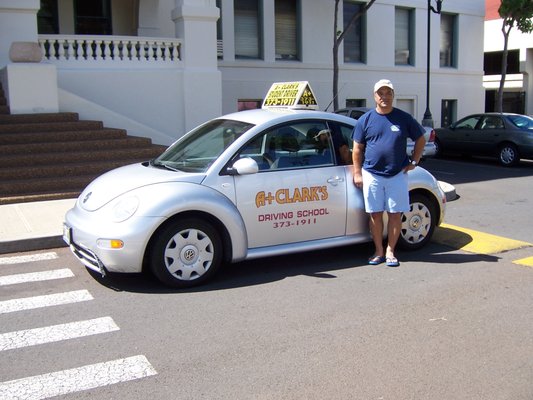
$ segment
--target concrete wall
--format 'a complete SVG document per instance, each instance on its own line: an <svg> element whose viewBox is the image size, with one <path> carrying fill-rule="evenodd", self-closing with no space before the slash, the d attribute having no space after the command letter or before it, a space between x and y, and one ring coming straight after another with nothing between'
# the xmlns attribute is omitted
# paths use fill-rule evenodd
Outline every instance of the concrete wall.
<svg viewBox="0 0 533 400"><path fill-rule="evenodd" d="M384 77L389 78L396 84L396 98L408 100L414 104L414 116L420 121L423 117L426 103L427 25L427 0L401 1L385 0L374 3L366 16L366 30L367 52L366 62L357 64L343 64L342 48L339 54L340 65L339 80L339 106L343 107L348 99L366 99L367 106L373 106L372 89L374 82ZM309 80L321 108L325 109L332 99L333 2L301 1L302 27L302 62L275 61L274 57L273 14L268 6L264 6L264 41L265 55L264 60L235 60L233 44L234 39L232 14L226 9L232 6L232 0L222 0L222 15L224 50L224 58L218 63L222 74L222 113L236 111L238 99L262 99L273 81ZM457 37L458 55L458 68L441 68L439 64L440 16L431 14L431 82L430 105L436 127L440 126L441 99L456 99L458 107L458 116L484 111L483 66L483 46L484 0L463 1L459 0L446 0L441 11L458 15ZM395 6L415 8L415 66L396 66L394 62Z"/></svg>

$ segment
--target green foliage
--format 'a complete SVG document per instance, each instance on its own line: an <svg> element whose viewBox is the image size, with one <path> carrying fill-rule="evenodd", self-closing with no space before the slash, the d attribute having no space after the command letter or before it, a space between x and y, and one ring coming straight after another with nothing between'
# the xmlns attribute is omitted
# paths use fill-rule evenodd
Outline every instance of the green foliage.
<svg viewBox="0 0 533 400"><path fill-rule="evenodd" d="M523 33L529 33L533 31L533 2L530 0L502 0L498 11L500 16L504 21L505 25L510 29L515 26Z"/></svg>

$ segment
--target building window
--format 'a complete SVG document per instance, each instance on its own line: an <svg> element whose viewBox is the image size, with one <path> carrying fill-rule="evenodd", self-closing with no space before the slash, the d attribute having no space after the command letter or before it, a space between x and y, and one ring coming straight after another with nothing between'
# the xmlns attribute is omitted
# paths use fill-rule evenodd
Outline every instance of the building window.
<svg viewBox="0 0 533 400"><path fill-rule="evenodd" d="M447 127L457 120L457 100L453 99L443 99L441 103L441 127Z"/></svg>
<svg viewBox="0 0 533 400"><path fill-rule="evenodd" d="M37 14L38 30L38 34L59 34L58 13L58 7L57 0L40 0L40 8Z"/></svg>
<svg viewBox="0 0 533 400"><path fill-rule="evenodd" d="M456 26L457 16L455 15L442 13L441 16L441 33L440 56L440 67L457 67L456 52Z"/></svg>
<svg viewBox="0 0 533 400"><path fill-rule="evenodd" d="M497 51L495 52L490 52L484 53L484 75L500 75L502 72L502 63L503 51ZM519 50L509 50L507 60L507 69L506 73L512 74L516 74L520 73L520 69Z"/></svg>
<svg viewBox="0 0 533 400"><path fill-rule="evenodd" d="M74 6L75 18L75 34L82 34L107 35L112 35L112 30L111 7L110 0L94 0L90 1L82 0L75 0Z"/></svg>
<svg viewBox="0 0 533 400"><path fill-rule="evenodd" d="M235 35L235 57L238 59L260 59L262 56L261 42L262 43L260 11L259 12L260 0L234 0L234 13Z"/></svg>
<svg viewBox="0 0 533 400"><path fill-rule="evenodd" d="M357 20L347 32L343 41L344 47L344 62L351 63L364 62L365 58L363 35L363 22L364 16ZM351 17L359 11L361 7L361 3L355 3L347 1L343 1L343 13L344 29L351 19Z"/></svg>
<svg viewBox="0 0 533 400"><path fill-rule="evenodd" d="M412 50L414 41L413 34L413 11L405 8L395 8L395 65L414 65L414 55Z"/></svg>
<svg viewBox="0 0 533 400"><path fill-rule="evenodd" d="M256 100L246 99L244 100L238 100L238 111L241 111L253 109L260 109L262 106L262 100Z"/></svg>
<svg viewBox="0 0 533 400"><path fill-rule="evenodd" d="M219 10L220 15L217 21L217 57L220 59L224 58L223 57L223 43L222 22L222 0L216 0L216 6Z"/></svg>
<svg viewBox="0 0 533 400"><path fill-rule="evenodd" d="M275 44L276 60L298 60L299 58L298 49L299 45L297 0L275 0Z"/></svg>
<svg viewBox="0 0 533 400"><path fill-rule="evenodd" d="M346 99L346 106L347 108L356 107L366 107L366 99Z"/></svg>

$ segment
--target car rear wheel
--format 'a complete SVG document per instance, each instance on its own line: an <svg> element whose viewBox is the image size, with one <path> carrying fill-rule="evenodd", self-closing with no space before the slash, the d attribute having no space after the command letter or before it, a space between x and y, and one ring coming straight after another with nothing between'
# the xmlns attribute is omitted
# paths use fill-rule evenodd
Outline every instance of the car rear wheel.
<svg viewBox="0 0 533 400"><path fill-rule="evenodd" d="M204 283L216 273L222 262L222 246L220 236L214 227L201 219L193 218L188 218L171 223L161 232L156 239L151 254L151 267L154 274L160 281L167 285L180 288L190 287Z"/></svg>
<svg viewBox="0 0 533 400"><path fill-rule="evenodd" d="M498 158L501 165L506 166L514 166L518 164L520 158L517 147L511 143L506 143L499 146L499 151Z"/></svg>
<svg viewBox="0 0 533 400"><path fill-rule="evenodd" d="M442 157L443 153L442 150L442 146L440 140L436 139L435 139L434 143L435 147L435 158Z"/></svg>
<svg viewBox="0 0 533 400"><path fill-rule="evenodd" d="M414 250L422 247L430 240L436 225L437 217L435 207L427 196L415 193L410 195L410 211L402 214L402 225L398 245L402 248L408 250Z"/></svg>

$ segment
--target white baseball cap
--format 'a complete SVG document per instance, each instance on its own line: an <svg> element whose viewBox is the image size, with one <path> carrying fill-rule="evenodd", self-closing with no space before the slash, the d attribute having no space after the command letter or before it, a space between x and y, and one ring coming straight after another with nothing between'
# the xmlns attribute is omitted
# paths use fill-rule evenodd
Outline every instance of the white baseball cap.
<svg viewBox="0 0 533 400"><path fill-rule="evenodd" d="M392 90L395 90L391 81L387 79L382 79L375 83L374 88L374 93L378 91L381 87L388 87Z"/></svg>

